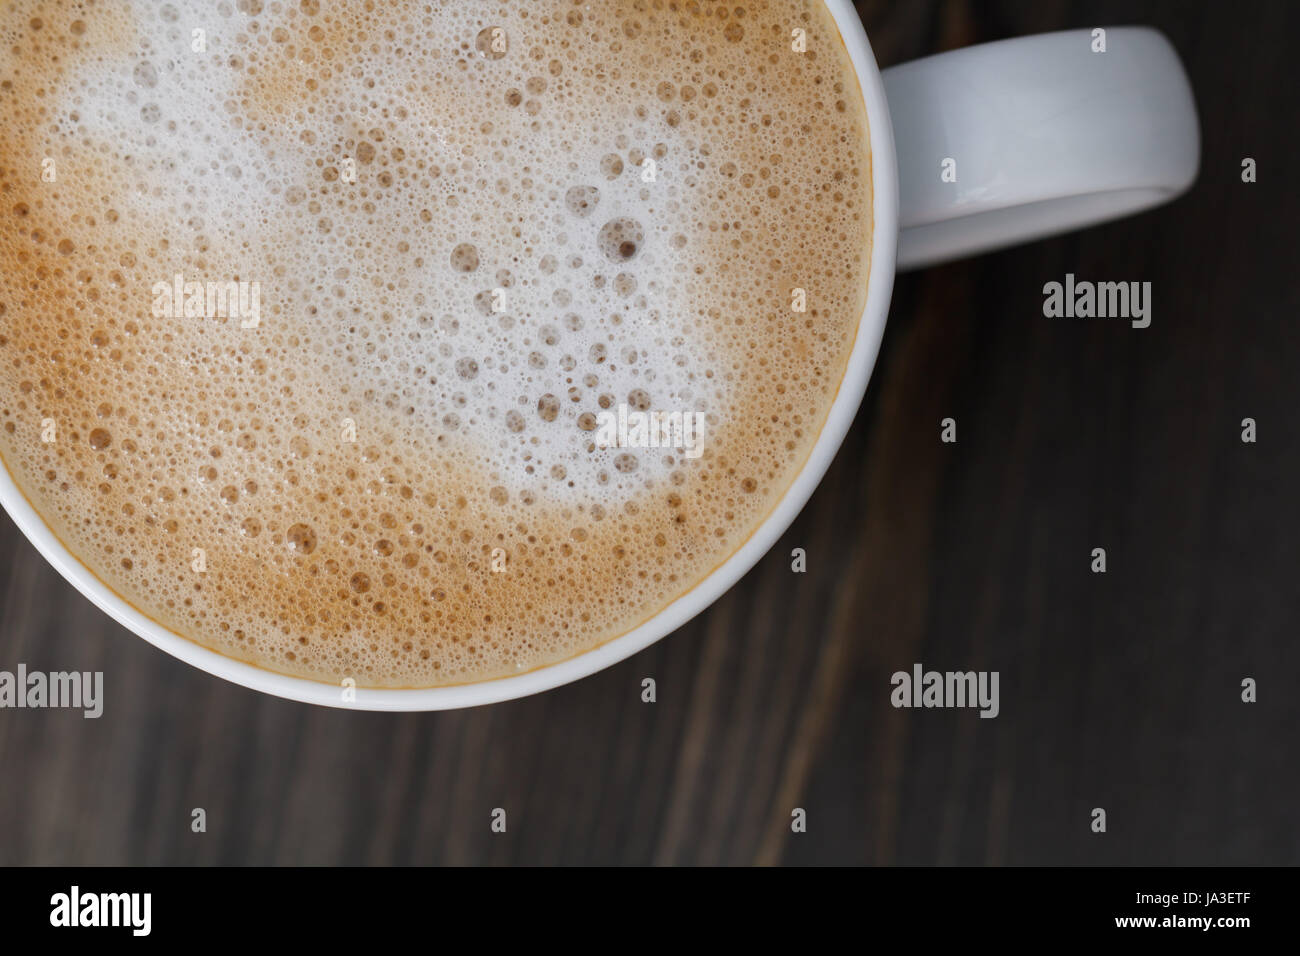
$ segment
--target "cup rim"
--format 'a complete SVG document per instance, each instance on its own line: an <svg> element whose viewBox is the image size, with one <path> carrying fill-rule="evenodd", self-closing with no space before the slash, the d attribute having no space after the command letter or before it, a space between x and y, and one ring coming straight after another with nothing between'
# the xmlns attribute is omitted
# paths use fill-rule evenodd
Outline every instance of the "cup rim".
<svg viewBox="0 0 1300 956"><path fill-rule="evenodd" d="M846 370L821 431L802 468L765 519L736 551L692 588L635 628L577 656L521 674L464 684L429 688L354 688L354 700L344 700L343 685L276 673L222 654L179 635L143 613L94 575L59 539L40 516L0 458L0 505L42 556L83 595L116 622L169 655L212 675L259 692L295 701L352 710L389 711L431 711L464 708L520 698L562 686L620 662L675 631L720 598L765 556L798 516L823 477L854 420L876 361L892 294L898 233L898 185L893 133L881 75L862 23L849 0L822 0L835 21L855 69L865 105L869 132L873 219L865 304Z"/></svg>

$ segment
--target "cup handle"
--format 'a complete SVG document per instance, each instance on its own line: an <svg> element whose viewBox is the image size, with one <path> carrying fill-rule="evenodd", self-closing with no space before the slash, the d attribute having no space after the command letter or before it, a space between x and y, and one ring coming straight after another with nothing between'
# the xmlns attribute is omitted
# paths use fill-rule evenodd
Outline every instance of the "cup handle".
<svg viewBox="0 0 1300 956"><path fill-rule="evenodd" d="M882 71L898 156L900 200L899 269L916 268L987 251L1117 218L1169 201L1188 189L1197 175L1200 146L1199 125L1190 84L1178 56L1162 33L1146 27L1076 30L1001 41L932 56Z"/></svg>

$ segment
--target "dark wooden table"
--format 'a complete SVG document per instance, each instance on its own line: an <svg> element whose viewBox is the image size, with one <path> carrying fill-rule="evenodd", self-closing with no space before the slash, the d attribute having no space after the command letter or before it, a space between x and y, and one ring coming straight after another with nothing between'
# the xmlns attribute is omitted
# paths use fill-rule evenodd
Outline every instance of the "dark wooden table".
<svg viewBox="0 0 1300 956"><path fill-rule="evenodd" d="M384 716L317 709L246 692L174 661L109 621L51 570L6 518L0 531L0 668L105 670L107 707L99 721L62 711L0 711L0 864L865 863L1296 864L1300 859L1298 511L1300 376L1296 245L1300 3L879 1L859 5L882 66L976 42L1069 27L1146 23L1165 30L1184 59L1198 97L1204 140L1201 178L1188 197L1136 219L899 278L883 350L863 410L822 487L775 550L710 611L647 651L594 677L538 697L466 712ZM1041 287L1065 274L1153 282L1154 324L1142 332L1119 322L1045 320ZM990 721L964 710L896 710L889 705L890 674L918 662L940 670L999 670L1002 714ZM941 418L958 419L958 444L939 442ZM792 547L808 550L808 574L789 573ZM1107 548L1108 573L1090 573L1092 548ZM658 703L641 703L640 680L657 678ZM1259 182L1241 183L1240 161L1257 158ZM1242 678L1258 680L1258 703L1241 702ZM1258 421L1258 443L1240 441L1242 418ZM1107 809L1107 833L1090 832L1092 808ZM495 807L508 809L508 833L490 832ZM792 808L807 810L807 833L790 832ZM207 833L191 832L191 811L206 810Z"/></svg>

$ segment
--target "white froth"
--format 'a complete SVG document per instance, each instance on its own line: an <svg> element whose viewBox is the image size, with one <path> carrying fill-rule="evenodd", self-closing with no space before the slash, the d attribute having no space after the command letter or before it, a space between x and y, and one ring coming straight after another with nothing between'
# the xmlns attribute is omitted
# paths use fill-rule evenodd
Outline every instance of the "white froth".
<svg viewBox="0 0 1300 956"><path fill-rule="evenodd" d="M460 38L488 30L475 3L440 12L447 38L344 79L267 123L238 122L245 73L230 62L256 64L246 21L228 15L214 20L205 0L181 0L156 12L151 2L133 6L141 47L80 66L58 103L59 128L128 155L133 178L120 209L134 221L157 224L176 250L232 249L253 240L284 267L282 272L226 268L211 259L199 280L238 277L260 283L264 307L293 323L318 322L308 346L341 392L394 395L418 437L472 458L508 490L590 501L667 476L678 456L658 452L636 453L637 469L626 476L613 466L620 449L597 448L578 422L646 392L655 411L716 414L726 406L726 379L711 373L718 357L701 331L689 297L665 279L689 270L699 258L677 227L685 180L703 159L698 144L674 128L627 123L625 102L582 96L563 69L520 61L551 29L527 22L499 28L515 55L463 58L465 70L449 69ZM601 230L622 220L640 225L646 236L629 259L602 247ZM249 334L232 324L206 333L215 346L238 347ZM351 160L357 181L322 200L313 199ZM274 16L267 5L257 37L293 26L296 15ZM193 56L184 25L204 25L208 56ZM353 331L352 319L390 316L374 337ZM320 212L282 217L283 207L316 201ZM456 268L456 251L475 250L473 271ZM579 213L567 198L581 190L591 206ZM345 419L347 410L325 407L322 420ZM553 400L560 411L548 422L538 412ZM503 103L512 89L527 99L516 108ZM409 166L414 175L379 180Z"/></svg>

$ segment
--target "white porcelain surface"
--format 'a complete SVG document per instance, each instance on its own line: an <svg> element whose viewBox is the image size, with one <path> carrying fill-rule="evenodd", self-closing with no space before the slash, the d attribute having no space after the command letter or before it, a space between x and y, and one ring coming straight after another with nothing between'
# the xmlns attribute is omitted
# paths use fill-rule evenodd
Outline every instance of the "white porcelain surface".
<svg viewBox="0 0 1300 956"><path fill-rule="evenodd" d="M941 54L886 70L883 75L899 155L900 223L899 269L934 264L1120 217L1174 199L1195 181L1199 160L1199 126L1189 82L1175 51L1163 35L1146 27L1105 28L1106 52L1093 52L1092 28L1001 41ZM941 181L943 160L956 160L956 183Z"/></svg>

